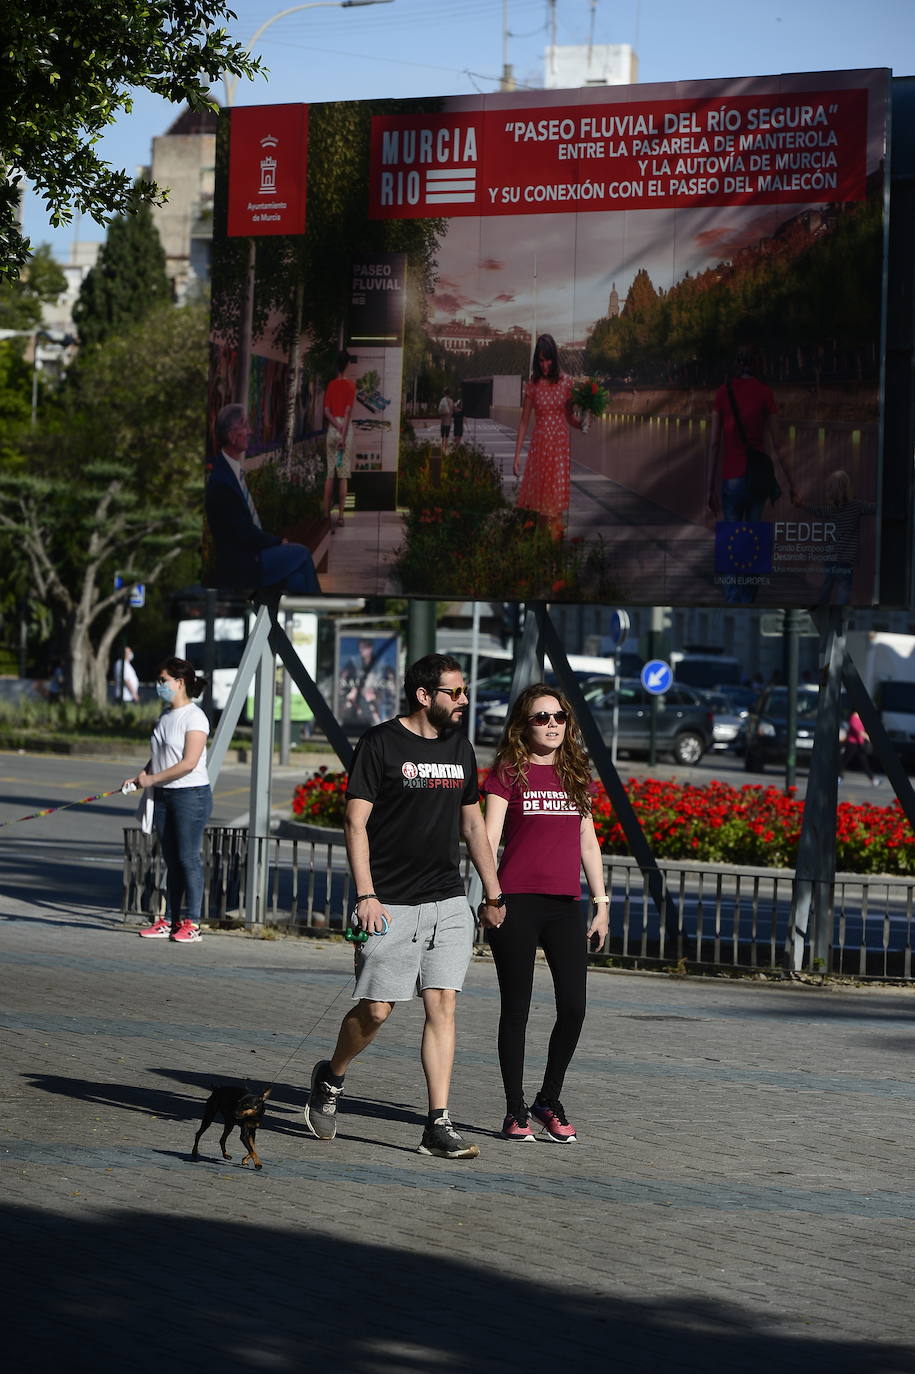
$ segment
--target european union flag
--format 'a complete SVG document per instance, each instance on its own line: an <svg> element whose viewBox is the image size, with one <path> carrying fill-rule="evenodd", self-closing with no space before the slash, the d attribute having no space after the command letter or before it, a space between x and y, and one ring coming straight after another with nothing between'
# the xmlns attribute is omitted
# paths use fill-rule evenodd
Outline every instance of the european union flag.
<svg viewBox="0 0 915 1374"><path fill-rule="evenodd" d="M715 558L714 569L716 573L740 576L772 572L773 526L770 522L720 521L715 524Z"/></svg>

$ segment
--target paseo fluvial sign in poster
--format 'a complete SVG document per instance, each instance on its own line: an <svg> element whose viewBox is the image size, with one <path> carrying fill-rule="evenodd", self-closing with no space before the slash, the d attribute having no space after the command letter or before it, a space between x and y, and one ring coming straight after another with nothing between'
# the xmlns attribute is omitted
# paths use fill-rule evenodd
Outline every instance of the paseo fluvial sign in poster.
<svg viewBox="0 0 915 1374"><path fill-rule="evenodd" d="M253 429L247 462L277 534L314 541L322 589L332 593L684 605L869 605L877 598L887 137L890 73L868 70L655 85L233 110L222 141L215 239L210 423L229 400L247 404ZM342 348L353 389L353 445L345 526L328 539L321 527L328 471L323 398ZM253 217L276 183L300 219L290 232Z"/></svg>

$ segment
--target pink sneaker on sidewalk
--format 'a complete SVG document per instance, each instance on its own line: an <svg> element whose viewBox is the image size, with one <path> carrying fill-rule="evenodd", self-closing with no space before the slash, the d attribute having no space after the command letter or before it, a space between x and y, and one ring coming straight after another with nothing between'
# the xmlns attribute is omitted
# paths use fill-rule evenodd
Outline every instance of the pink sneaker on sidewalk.
<svg viewBox="0 0 915 1374"><path fill-rule="evenodd" d="M137 932L141 938L156 939L168 939L171 932L171 924L170 920L160 917L150 926Z"/></svg>
<svg viewBox="0 0 915 1374"><path fill-rule="evenodd" d="M529 1141L533 1142L535 1138L526 1111L522 1116L516 1116L510 1113L504 1118L500 1134L503 1139L518 1142Z"/></svg>
<svg viewBox="0 0 915 1374"><path fill-rule="evenodd" d="M189 920L184 920L179 925L169 936L170 940L174 942L186 943L200 941L201 935L198 926Z"/></svg>
<svg viewBox="0 0 915 1374"><path fill-rule="evenodd" d="M575 1129L567 1120L562 1105L558 1100L551 1105L547 1105L536 1100L530 1109L530 1113L543 1127L541 1134L546 1136L555 1143L572 1143L577 1142L577 1135Z"/></svg>

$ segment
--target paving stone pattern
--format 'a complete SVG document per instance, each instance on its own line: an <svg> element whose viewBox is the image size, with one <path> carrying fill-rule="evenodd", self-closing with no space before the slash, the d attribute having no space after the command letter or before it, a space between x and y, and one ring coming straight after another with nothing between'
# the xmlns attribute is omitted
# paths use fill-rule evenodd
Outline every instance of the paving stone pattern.
<svg viewBox="0 0 915 1374"><path fill-rule="evenodd" d="M495 1135L504 1111L495 1048L499 998L492 964L477 958L462 998L452 1117L481 1150L477 1161L448 1162L417 1155L424 1109L418 1004L401 1007L348 1076L337 1141L320 1144L305 1133L302 1114L312 1063L329 1049L350 996L351 949L341 943L210 935L191 947L143 941L114 914L0 899L4 1039L2 1139L7 1307L4 1351L9 1368L109 1371L431 1371L579 1370L807 1374L915 1374L912 1304L915 1245L913 1158L915 995L911 990L817 989L594 971L585 1032L563 1096L580 1143L511 1145ZM278 1076L258 1140L264 1170L243 1169L237 1132L223 1162L213 1126L194 1165L189 1152L210 1085L247 1076L259 1088ZM529 1031L528 1093L535 1094L551 1020L551 983L539 967Z"/></svg>

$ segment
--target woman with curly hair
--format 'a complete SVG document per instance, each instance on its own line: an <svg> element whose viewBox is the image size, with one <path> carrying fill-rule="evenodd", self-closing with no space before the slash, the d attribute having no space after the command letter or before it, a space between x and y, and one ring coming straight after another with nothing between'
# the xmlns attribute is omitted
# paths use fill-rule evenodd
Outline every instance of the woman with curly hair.
<svg viewBox="0 0 915 1374"><path fill-rule="evenodd" d="M495 856L505 827L505 843L498 872L505 899L504 908L481 907L481 916L496 966L501 996L498 1049L506 1100L506 1114L500 1134L511 1142L534 1139L530 1118L541 1124L544 1137L559 1144L578 1140L560 1101L565 1074L577 1045L585 1014L588 941L598 947L607 936L609 913L602 860L591 813L594 786L585 749L568 702L562 693L540 682L523 690L513 705L490 775L484 783L487 834ZM523 1078L526 1030L532 992L537 944L542 947L553 978L556 1012L542 1085L531 1108L525 1105ZM594 908L589 921L582 912L580 871L583 866Z"/></svg>

